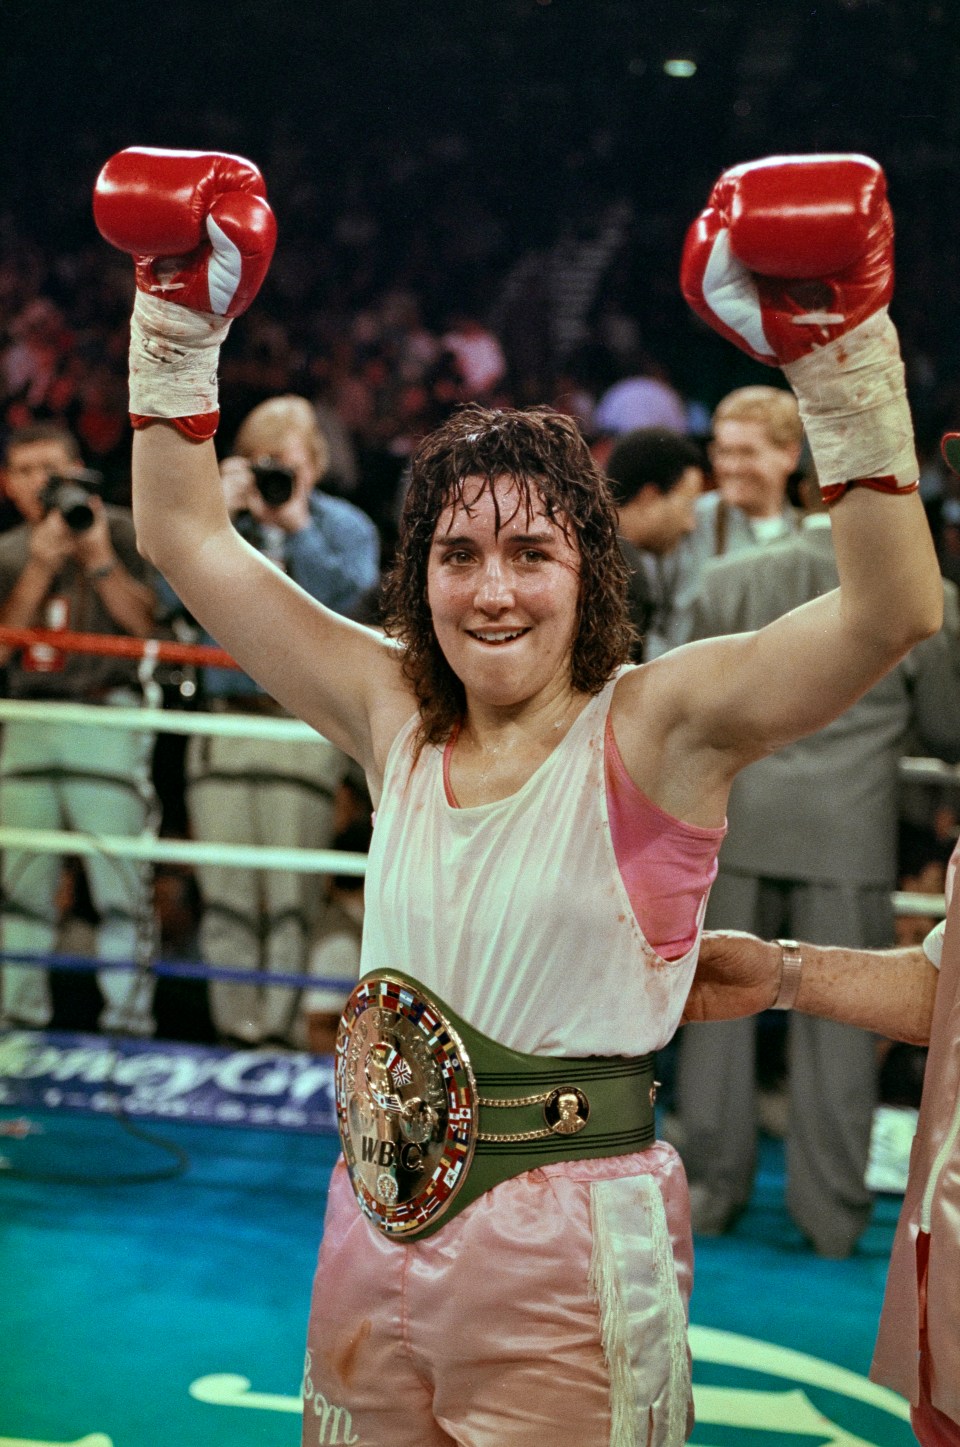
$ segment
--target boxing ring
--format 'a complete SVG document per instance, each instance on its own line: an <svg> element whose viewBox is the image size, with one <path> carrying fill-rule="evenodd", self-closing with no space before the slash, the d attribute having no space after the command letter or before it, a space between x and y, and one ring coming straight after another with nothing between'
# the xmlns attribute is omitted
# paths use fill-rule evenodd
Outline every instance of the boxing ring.
<svg viewBox="0 0 960 1447"><path fill-rule="evenodd" d="M299 1378L309 1293L329 1176L337 1154L330 1059L293 1051L196 1046L180 1042L16 1030L0 1033L0 1342L0 1447L244 1447L295 1447L300 1433ZM693 1444L781 1447L806 1441L853 1447L910 1447L905 1403L865 1379L899 1200L881 1195L859 1252L847 1262L812 1258L785 1214L781 1142L763 1138L755 1198L732 1236L698 1242L691 1334L697 1418ZM154 671L160 663L225 664L219 649L115 639L139 659L148 705L128 708L0 700L0 723L56 717L101 728L278 739L316 736L300 721L151 706ZM121 837L7 828L0 819L0 848L191 867L207 860L249 868L364 875L366 856L330 850L299 851L141 836ZM198 979L217 978L306 989L316 981L308 975L210 969L194 960L115 961L111 968ZM960 774L932 760L909 760L904 778L953 788ZM313 1423L315 1443L358 1443L347 1416L332 1414ZM102 960L56 955L0 957L40 968L92 971ZM895 895L896 912L938 916L941 896ZM0 643L37 640L37 631L0 630ZM57 635L56 645L95 648L95 642Z"/></svg>

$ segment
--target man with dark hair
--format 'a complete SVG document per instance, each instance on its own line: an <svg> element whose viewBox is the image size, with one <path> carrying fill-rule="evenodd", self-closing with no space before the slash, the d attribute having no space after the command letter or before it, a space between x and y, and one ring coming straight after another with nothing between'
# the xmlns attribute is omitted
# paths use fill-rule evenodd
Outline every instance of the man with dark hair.
<svg viewBox="0 0 960 1447"><path fill-rule="evenodd" d="M60 424L43 421L12 432L4 453L4 488L23 520L0 538L0 624L12 628L36 627L150 637L155 607L146 566L137 551L130 514L89 492L78 515L46 496L51 477L76 475L82 464L77 440ZM58 721L52 709L50 722L10 721L5 725L0 760L0 818L5 826L38 829L70 827L94 834L135 835L143 830L150 800L148 771L150 736L123 729L100 729ZM6 664L10 697L57 702L120 704L138 701L136 664L129 660L68 653L43 642L17 649L0 648L0 662ZM46 953L54 948L57 923L55 901L60 870L59 857L10 849L3 855L2 944L7 953ZM101 917L97 945L101 959L130 959L134 952L141 883L135 862L93 856L87 865L92 898ZM50 1023L52 1009L46 971L13 963L2 967L2 1014L10 1024L43 1027ZM147 987L120 973L103 971L98 979L105 998L102 1026L145 1034L152 1029Z"/></svg>
<svg viewBox="0 0 960 1447"><path fill-rule="evenodd" d="M672 581L666 559L696 526L695 502L705 487L704 458L698 445L688 438L660 428L640 428L621 436L607 459L605 470L617 510L621 552L630 571L628 596L631 618L640 638L633 652L634 662L657 656L667 647L664 635L670 604Z"/></svg>

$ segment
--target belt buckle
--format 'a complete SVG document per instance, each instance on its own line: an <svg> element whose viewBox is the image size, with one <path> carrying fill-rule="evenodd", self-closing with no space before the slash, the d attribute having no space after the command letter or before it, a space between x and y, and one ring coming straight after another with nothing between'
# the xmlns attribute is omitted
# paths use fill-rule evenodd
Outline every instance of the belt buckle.
<svg viewBox="0 0 960 1447"><path fill-rule="evenodd" d="M349 1177L361 1211L388 1237L409 1239L437 1221L449 1208L467 1176L474 1153L479 1127L479 1101L473 1069L461 1037L427 994L386 970L361 979L347 1000L338 1029L335 1060L335 1085L338 1126Z"/></svg>

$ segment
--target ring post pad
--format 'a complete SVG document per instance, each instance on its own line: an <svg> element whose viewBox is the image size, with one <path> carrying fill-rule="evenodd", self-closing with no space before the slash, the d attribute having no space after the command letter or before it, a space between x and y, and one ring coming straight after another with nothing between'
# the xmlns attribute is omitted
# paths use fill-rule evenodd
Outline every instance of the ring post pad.
<svg viewBox="0 0 960 1447"><path fill-rule="evenodd" d="M360 1209L385 1236L400 1240L424 1238L485 1191L513 1176L552 1161L622 1155L645 1149L654 1142L654 1055L571 1058L529 1055L510 1049L475 1029L409 975L380 969L363 977L346 1002L337 1035L335 1073L338 1126L347 1169Z"/></svg>

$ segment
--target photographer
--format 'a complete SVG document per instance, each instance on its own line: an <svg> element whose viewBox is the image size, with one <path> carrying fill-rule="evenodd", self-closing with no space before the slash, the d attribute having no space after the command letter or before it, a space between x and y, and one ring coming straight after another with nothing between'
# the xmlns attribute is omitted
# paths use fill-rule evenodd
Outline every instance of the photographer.
<svg viewBox="0 0 960 1447"><path fill-rule="evenodd" d="M155 599L148 580L148 568L137 552L130 512L104 503L96 492L100 476L84 471L77 441L61 424L42 422L12 432L5 449L4 489L24 520L0 537L0 624L149 637L153 629ZM151 802L148 767L152 738L126 729L98 729L52 721L6 723L0 753L0 820L5 826L38 829L70 828L97 834L136 835L144 828ZM124 705L140 701L134 661L68 653L44 643L21 649L0 649L11 698ZM7 952L49 952L55 947L57 924L55 897L62 863L58 856L6 850L3 856L2 943ZM135 862L93 857L86 862L91 894L100 918L96 951L103 960L133 958L141 888ZM53 1013L47 972L30 966L3 965L2 1011L7 1024L46 1027ZM150 985L122 972L103 972L97 977L105 1005L99 1021L104 1029L152 1033Z"/></svg>
<svg viewBox="0 0 960 1447"><path fill-rule="evenodd" d="M300 396L280 396L260 404L244 419L235 439L234 454L220 463L221 480L230 516L237 531L313 597L339 613L349 614L379 580L379 538L373 522L352 503L325 494L317 487L328 468L328 449L312 405ZM312 849L330 846L333 802L349 761L322 738L301 742L219 737L192 738L187 754L187 804L195 837L205 841ZM208 965L292 973L305 971L309 938L322 901L320 884L313 874L204 865L197 871L204 903L200 932L201 955ZM287 1041L297 996L286 988L264 990L214 981L210 987L211 1014L220 1038L243 1045ZM246 675L233 671L207 668L202 682L208 708L276 717L285 712Z"/></svg>

